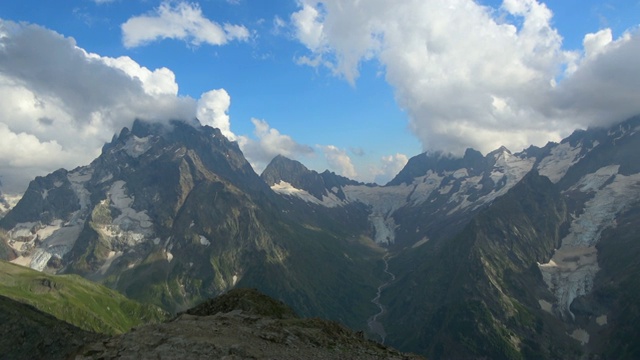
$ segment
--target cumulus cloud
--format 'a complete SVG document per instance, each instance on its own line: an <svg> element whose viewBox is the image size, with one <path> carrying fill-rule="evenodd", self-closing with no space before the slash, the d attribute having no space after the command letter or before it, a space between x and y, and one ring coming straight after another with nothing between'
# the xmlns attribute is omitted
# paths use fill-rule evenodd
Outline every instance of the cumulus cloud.
<svg viewBox="0 0 640 360"><path fill-rule="evenodd" d="M152 71L147 68L140 65L128 56L124 56L116 58L102 57L96 54L86 53L86 57L102 62L110 67L121 70L131 78L140 81L144 91L148 94L153 95L178 95L178 85L175 80L175 74L167 68L163 67Z"/></svg>
<svg viewBox="0 0 640 360"><path fill-rule="evenodd" d="M352 162L350 157L347 155L346 151L337 147L333 145L318 145L324 154L330 169L334 171L338 174L352 179L356 178L358 175Z"/></svg>
<svg viewBox="0 0 640 360"><path fill-rule="evenodd" d="M126 21L121 27L123 34L123 42L126 48L138 47L162 39L177 39L185 41L195 46L205 43L212 45L222 45L233 40L246 41L250 36L248 29L241 25L235 25L226 23L221 25L206 18L198 4L183 2L174 3L166 0L154 11L149 14L133 17Z"/></svg>
<svg viewBox="0 0 640 360"><path fill-rule="evenodd" d="M299 159L303 156L307 156L314 153L314 149L308 146L298 143L289 136L280 133L277 129L271 128L269 124L265 121L260 119L252 118L251 120L255 128L254 132L255 138L251 138L247 136L238 136L237 139L239 145L245 156L252 165L255 171L260 173L276 155L281 155L293 159Z"/></svg>
<svg viewBox="0 0 640 360"><path fill-rule="evenodd" d="M231 98L225 89L218 89L209 91L201 95L201 96L197 103L197 117L202 125L208 125L221 130L222 134L230 140L234 141L236 140L236 136L231 130L230 118L228 112L231 102Z"/></svg>
<svg viewBox="0 0 640 360"><path fill-rule="evenodd" d="M302 5L302 9L295 13L291 16L296 28L296 35L299 40L312 51L316 51L319 50L320 46L323 42L323 25L320 19L320 13L317 8L309 4L303 3Z"/></svg>
<svg viewBox="0 0 640 360"><path fill-rule="evenodd" d="M588 125L609 125L640 113L640 73L637 68L640 61L640 32L626 33L616 41L612 39L610 30L604 30L594 34L586 34L584 41L586 51L575 71L554 89L552 100L552 108L562 115L571 118L583 118Z"/></svg>
<svg viewBox="0 0 640 360"><path fill-rule="evenodd" d="M0 116L2 123L0 129L0 167L5 191L16 192L23 191L29 180L38 175L42 175L61 167L69 168L88 163L98 155L102 145L124 126L130 126L134 118L160 121L175 118L194 118L196 110L196 101L190 98L176 96L178 89L173 72L165 68L150 70L140 66L128 57L108 58L88 53L75 45L74 40L38 26L0 21Z"/></svg>
<svg viewBox="0 0 640 360"><path fill-rule="evenodd" d="M503 144L516 151L530 144L542 145L549 140L559 140L577 127L609 123L634 113L640 113L640 103L629 99L640 96L640 83L637 79L638 71L632 70L640 61L639 35L637 31L625 34L621 39L613 40L610 29L585 36L584 52L565 51L562 46L562 37L552 25L553 12L543 3L533 0L504 0L500 8L494 9L470 0L409 0L400 2L345 0L299 0L299 10L290 16L298 39L310 52L298 58L298 63L314 66L326 66L353 84L358 77L360 63L374 59L384 68L387 82L394 87L397 101L409 113L409 127L422 143L425 150L441 150L460 153L468 146L487 152Z"/></svg>

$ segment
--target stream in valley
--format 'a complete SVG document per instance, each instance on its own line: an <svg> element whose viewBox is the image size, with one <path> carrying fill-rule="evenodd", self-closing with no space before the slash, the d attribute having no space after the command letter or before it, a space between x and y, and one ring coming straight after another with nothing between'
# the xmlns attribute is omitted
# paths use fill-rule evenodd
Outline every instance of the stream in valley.
<svg viewBox="0 0 640 360"><path fill-rule="evenodd" d="M384 266L384 272L389 275L389 280L378 287L376 296L370 301L377 306L379 310L376 314L369 318L368 323L368 327L371 333L375 334L379 336L383 345L386 338L386 333L383 324L377 320L386 312L385 307L381 304L380 299L382 290L390 284L395 280L395 275L389 271L389 265L388 263L389 253L387 253L383 256Z"/></svg>

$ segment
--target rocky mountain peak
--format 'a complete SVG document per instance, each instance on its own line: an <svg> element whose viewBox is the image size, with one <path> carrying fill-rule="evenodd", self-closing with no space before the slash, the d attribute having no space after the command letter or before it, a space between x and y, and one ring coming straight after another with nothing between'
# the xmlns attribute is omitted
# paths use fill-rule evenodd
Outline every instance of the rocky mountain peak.
<svg viewBox="0 0 640 360"><path fill-rule="evenodd" d="M314 177L313 174L317 175L317 173L308 169L308 168L298 161L290 159L282 155L276 155L261 174L262 179L270 186L277 184L281 181L285 181L295 185L301 185L303 177Z"/></svg>
<svg viewBox="0 0 640 360"><path fill-rule="evenodd" d="M487 154L487 158L494 157L494 158L501 155L505 153L510 154L512 154L510 150L506 147L503 145L502 147L501 145L498 149L494 150Z"/></svg>
<svg viewBox="0 0 640 360"><path fill-rule="evenodd" d="M341 176L327 170L321 173L308 169L298 161L289 159L281 155L277 155L270 163L261 174L261 178L271 187L277 186L305 191L320 201L329 196L337 196L338 199L344 200L345 196L341 189L345 185L361 185L362 183Z"/></svg>

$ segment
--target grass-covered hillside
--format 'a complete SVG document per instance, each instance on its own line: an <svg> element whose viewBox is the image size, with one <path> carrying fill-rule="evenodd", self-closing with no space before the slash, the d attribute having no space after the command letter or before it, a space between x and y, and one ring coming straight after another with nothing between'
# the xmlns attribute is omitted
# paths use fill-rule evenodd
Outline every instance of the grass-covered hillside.
<svg viewBox="0 0 640 360"><path fill-rule="evenodd" d="M124 333L133 327L146 323L163 321L167 314L156 306L144 305L129 299L115 291L75 275L48 275L31 269L6 262L0 260L0 294L13 299L33 306L40 310L85 330L99 333L112 334Z"/></svg>

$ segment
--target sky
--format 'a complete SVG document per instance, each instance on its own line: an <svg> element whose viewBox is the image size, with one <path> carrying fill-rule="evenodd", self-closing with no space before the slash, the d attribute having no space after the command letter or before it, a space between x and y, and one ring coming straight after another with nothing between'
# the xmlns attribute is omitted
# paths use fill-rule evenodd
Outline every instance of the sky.
<svg viewBox="0 0 640 360"><path fill-rule="evenodd" d="M198 118L202 124L217 127L231 140L236 141L258 174L275 155L282 154L318 171L329 170L360 181L385 184L413 157L425 151L461 155L468 146L486 153L503 145L514 152L560 140L579 128L610 125L640 113L640 0L631 0L351 0L64 0L9 0L0 5L0 179L4 193L21 193L35 176L43 176L59 168L71 169L88 164L99 155L102 145L138 118L154 121Z"/></svg>

